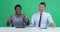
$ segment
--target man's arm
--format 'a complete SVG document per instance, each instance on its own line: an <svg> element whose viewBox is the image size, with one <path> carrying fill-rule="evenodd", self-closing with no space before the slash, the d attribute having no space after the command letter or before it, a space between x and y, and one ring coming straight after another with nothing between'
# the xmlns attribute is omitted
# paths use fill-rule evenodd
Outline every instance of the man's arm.
<svg viewBox="0 0 60 32"><path fill-rule="evenodd" d="M30 26L33 27L34 27L35 23L34 25L34 14L31 19Z"/></svg>
<svg viewBox="0 0 60 32"><path fill-rule="evenodd" d="M56 27L54 22L50 14L48 16L48 20L52 28Z"/></svg>
<svg viewBox="0 0 60 32"><path fill-rule="evenodd" d="M7 26L10 26L10 24L12 21L12 16L8 19L7 24Z"/></svg>

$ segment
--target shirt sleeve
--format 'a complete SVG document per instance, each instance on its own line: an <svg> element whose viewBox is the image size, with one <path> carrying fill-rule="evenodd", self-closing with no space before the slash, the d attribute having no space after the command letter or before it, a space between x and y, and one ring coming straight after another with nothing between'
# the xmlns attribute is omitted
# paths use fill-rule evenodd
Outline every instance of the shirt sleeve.
<svg viewBox="0 0 60 32"><path fill-rule="evenodd" d="M54 23L54 22L50 14L48 14L48 20L50 24L53 23Z"/></svg>
<svg viewBox="0 0 60 32"><path fill-rule="evenodd" d="M34 16L33 14L30 24L31 27L35 26L34 25Z"/></svg>

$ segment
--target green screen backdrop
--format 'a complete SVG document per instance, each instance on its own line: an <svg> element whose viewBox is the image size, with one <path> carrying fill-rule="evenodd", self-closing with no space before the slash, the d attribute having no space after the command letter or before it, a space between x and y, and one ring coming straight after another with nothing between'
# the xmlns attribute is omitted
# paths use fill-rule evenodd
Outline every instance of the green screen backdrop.
<svg viewBox="0 0 60 32"><path fill-rule="evenodd" d="M60 0L0 0L0 27L6 27L6 23L11 15L15 13L14 7L16 4L20 4L22 7L22 13L25 14L26 17L30 19L31 22L31 18L33 14L38 12L39 10L38 9L40 1L41 2L45 2L47 6L46 5L46 10L45 11L51 14L54 21L57 27L60 27ZM48 26L50 26L49 24Z"/></svg>

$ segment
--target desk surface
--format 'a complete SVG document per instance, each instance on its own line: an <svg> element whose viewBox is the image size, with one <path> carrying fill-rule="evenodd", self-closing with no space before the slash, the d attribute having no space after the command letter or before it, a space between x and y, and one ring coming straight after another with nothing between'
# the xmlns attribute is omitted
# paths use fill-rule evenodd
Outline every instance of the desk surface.
<svg viewBox="0 0 60 32"><path fill-rule="evenodd" d="M37 28L35 27L31 27L21 28L9 27L0 27L0 32L60 32L60 27L53 28L49 27L46 29Z"/></svg>

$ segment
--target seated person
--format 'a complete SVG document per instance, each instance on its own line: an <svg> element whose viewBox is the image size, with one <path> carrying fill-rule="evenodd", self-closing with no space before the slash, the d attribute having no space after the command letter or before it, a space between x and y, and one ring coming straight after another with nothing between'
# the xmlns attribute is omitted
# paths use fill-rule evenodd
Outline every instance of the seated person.
<svg viewBox="0 0 60 32"><path fill-rule="evenodd" d="M19 5L16 5L14 9L15 9L15 14L11 15L7 23L7 26L11 25L9 24L12 23L12 27L23 28L26 26L24 25L29 23L29 20L25 17L26 16L21 13L22 8L21 5L17 4Z"/></svg>

